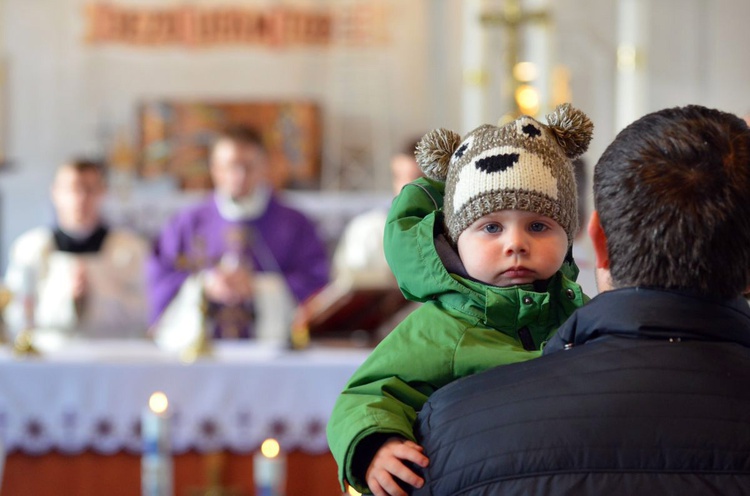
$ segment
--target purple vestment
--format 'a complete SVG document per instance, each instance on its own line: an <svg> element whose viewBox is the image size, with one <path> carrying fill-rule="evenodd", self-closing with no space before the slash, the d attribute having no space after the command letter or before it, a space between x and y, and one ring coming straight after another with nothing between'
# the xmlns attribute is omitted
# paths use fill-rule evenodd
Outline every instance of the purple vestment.
<svg viewBox="0 0 750 496"><path fill-rule="evenodd" d="M147 278L149 290L150 312L149 323L155 323L190 274L216 266L226 252L233 252L246 261L251 260L252 266L256 272L276 272L282 274L291 292L298 301L302 301L328 282L329 274L329 261L325 246L317 234L313 223L301 213L281 203L272 194L264 213L256 219L232 221L224 219L220 214L214 197L179 213L165 226L156 242L147 266ZM246 330L239 335L249 335Z"/></svg>

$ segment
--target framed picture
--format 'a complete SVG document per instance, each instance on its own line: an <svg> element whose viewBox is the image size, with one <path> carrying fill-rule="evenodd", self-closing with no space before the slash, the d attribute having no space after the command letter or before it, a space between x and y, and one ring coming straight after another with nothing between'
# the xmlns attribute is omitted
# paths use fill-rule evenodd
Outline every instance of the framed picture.
<svg viewBox="0 0 750 496"><path fill-rule="evenodd" d="M219 131L226 126L240 124L254 128L262 134L271 162L272 182L278 188L307 189L318 188L320 180L321 131L321 119L318 106L312 102L297 101L281 102L209 102L157 101L141 104L139 111L139 172L143 178L153 178L168 175L174 178L183 190L210 189L211 183L208 167L208 157L210 149Z"/></svg>

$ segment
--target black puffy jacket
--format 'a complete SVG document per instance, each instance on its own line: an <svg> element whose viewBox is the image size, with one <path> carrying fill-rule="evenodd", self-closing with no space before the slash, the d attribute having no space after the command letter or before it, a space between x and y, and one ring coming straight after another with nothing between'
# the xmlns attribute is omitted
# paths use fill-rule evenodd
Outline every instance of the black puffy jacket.
<svg viewBox="0 0 750 496"><path fill-rule="evenodd" d="M712 302L672 292L630 288L603 293L573 315L536 361L500 367L454 382L433 394L418 417L416 431L431 464L424 472L425 486L412 494L455 495L733 495L750 494L750 310L746 301Z"/></svg>

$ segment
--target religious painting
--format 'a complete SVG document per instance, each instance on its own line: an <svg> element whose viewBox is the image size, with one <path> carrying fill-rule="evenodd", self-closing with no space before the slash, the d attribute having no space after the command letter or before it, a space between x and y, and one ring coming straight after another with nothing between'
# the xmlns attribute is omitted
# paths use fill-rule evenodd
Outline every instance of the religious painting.
<svg viewBox="0 0 750 496"><path fill-rule="evenodd" d="M140 175L147 179L170 175L183 190L199 190L212 188L208 168L208 157L210 149L219 131L227 126L242 124L255 129L261 133L269 154L273 185L279 188L311 189L319 186L321 145L321 121L319 109L315 103L303 101L277 102L194 102L158 101L141 104L139 115Z"/></svg>

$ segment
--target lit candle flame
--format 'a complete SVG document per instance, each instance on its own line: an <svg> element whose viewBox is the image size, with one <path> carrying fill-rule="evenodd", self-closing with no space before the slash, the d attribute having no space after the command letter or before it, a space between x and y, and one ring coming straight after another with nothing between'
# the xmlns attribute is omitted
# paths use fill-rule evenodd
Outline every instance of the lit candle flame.
<svg viewBox="0 0 750 496"><path fill-rule="evenodd" d="M280 451L280 446L277 440L270 438L264 441L261 446L261 452L265 457L270 458L274 458L279 455Z"/></svg>
<svg viewBox="0 0 750 496"><path fill-rule="evenodd" d="M166 395L162 392L157 391L152 394L149 399L148 404L151 411L157 414L162 414L167 411L168 405L168 400Z"/></svg>
<svg viewBox="0 0 750 496"><path fill-rule="evenodd" d="M354 496L361 496L361 493L360 493L354 488L350 486L349 486L347 491L349 495Z"/></svg>

